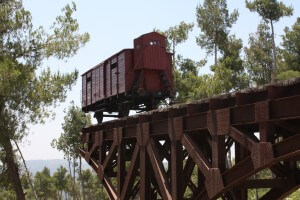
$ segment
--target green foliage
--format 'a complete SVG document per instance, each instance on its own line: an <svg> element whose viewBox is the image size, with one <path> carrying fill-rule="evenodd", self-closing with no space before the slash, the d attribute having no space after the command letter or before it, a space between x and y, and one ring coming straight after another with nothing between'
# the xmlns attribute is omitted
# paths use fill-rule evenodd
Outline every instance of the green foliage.
<svg viewBox="0 0 300 200"><path fill-rule="evenodd" d="M81 132L82 128L86 126L91 124L91 119L90 115L86 115L79 107L74 105L74 102L71 102L71 104L68 109L65 113L64 122L62 125L63 132L59 138L52 141L52 146L57 148L58 150L63 152L66 158L79 158L79 153L78 149L80 148L81 142Z"/></svg>
<svg viewBox="0 0 300 200"><path fill-rule="evenodd" d="M56 195L56 190L53 177L50 175L50 171L49 169L45 167L42 171L43 172L37 172L34 179L34 184L37 191L37 196L38 194L39 199L54 199L56 198L55 193Z"/></svg>
<svg viewBox="0 0 300 200"><path fill-rule="evenodd" d="M68 5L63 9L64 15L58 17L53 26L54 34L46 34L42 27L36 30L33 30L30 13L23 8L22 1L16 0L11 1L2 1L0 12L1 19L0 36L0 87L1 101L4 102L7 112L1 114L7 119L6 128L7 130L9 125L11 130L15 137L17 132L19 134L17 138L21 139L29 123L43 122L44 118L49 116L49 107L59 102L64 101L66 97L66 91L69 90L76 80L78 75L77 71L68 74L52 73L49 68L45 70L39 75L35 73L41 66L42 60L53 56L62 59L72 56L78 51L80 46L84 45L88 40L89 37L87 33L81 35L78 32L79 26L76 20L72 16L75 9L75 4L71 7Z"/></svg>
<svg viewBox="0 0 300 200"><path fill-rule="evenodd" d="M222 46L223 57L219 59L219 64L211 66L211 70L215 73L213 74L208 74L198 75L198 70L207 63L205 59L199 62L196 62L190 59L183 59L182 56L177 56L176 65L176 70L174 71L175 85L178 92L178 95L176 99L177 102L182 102L191 101L212 96L218 94L231 91L231 90L242 89L249 85L249 79L244 69L244 64L240 56L241 51L242 47L242 41L234 37L236 36L230 36L226 42Z"/></svg>
<svg viewBox="0 0 300 200"><path fill-rule="evenodd" d="M15 200L16 198L17 200L16 195L13 189L13 186L9 179L8 171L6 163L2 160L4 157L4 152L0 147L0 200L6 200L10 199Z"/></svg>
<svg viewBox="0 0 300 200"><path fill-rule="evenodd" d="M84 113L79 107L74 105L74 102L72 102L68 109L65 113L64 122L62 125L63 132L59 138L52 141L51 145L64 153L64 157L68 160L69 164L71 164L71 160L73 160L73 177L70 167L70 178L69 185L73 189L71 189L73 196L77 196L76 192L80 190L75 188L76 187L75 182L75 174L77 170L78 165L77 161L80 157L79 150L81 143L81 132L82 128L86 126L91 124L91 116ZM81 171L81 166L79 166L79 171ZM84 191L83 186L82 187L82 191ZM79 174L80 178L81 176L80 172Z"/></svg>
<svg viewBox="0 0 300 200"><path fill-rule="evenodd" d="M220 49L224 57L220 59L220 65L212 67L215 75L208 74L198 75L200 68L206 64L206 60L202 60L198 62L192 60L178 55L175 58L175 49L177 44L187 41L189 31L193 29L193 24L187 24L181 21L180 25L172 27L165 31L157 30L167 36L169 43L169 48L174 52L173 59L175 67L174 73L175 85L178 94L176 98L176 102L185 102L207 97L224 92L228 92L232 89L238 89L246 87L248 84L248 80L244 70L243 62L240 57L240 53L242 48L242 42L233 36L228 39L229 29L236 21L238 16L237 10L230 14L229 14L226 1L217 0L215 1L205 1L204 4L197 7L197 22L203 33L203 34L196 40L202 44L200 46L207 48L208 53L212 52L216 47Z"/></svg>
<svg viewBox="0 0 300 200"><path fill-rule="evenodd" d="M291 16L293 13L293 9L294 8L285 6L282 2L278 2L277 0L255 0L252 2L246 0L246 5L249 10L253 12L258 12L258 13L263 19L266 23L270 23L271 27L272 49L272 61L273 63L271 71L271 81L274 82L276 78L277 74L277 52L275 41L275 36L273 23L279 21L279 19L285 16Z"/></svg>
<svg viewBox="0 0 300 200"><path fill-rule="evenodd" d="M262 22L259 25L256 33L249 36L249 47L245 48L246 62L246 66L247 68L252 81L257 85L260 85L268 83L271 81L271 76L273 67L272 58L272 36L270 32L270 29L266 23Z"/></svg>
<svg viewBox="0 0 300 200"><path fill-rule="evenodd" d="M292 200L296 200L300 199L300 189L297 190L291 194L286 198L286 200L291 199Z"/></svg>
<svg viewBox="0 0 300 200"><path fill-rule="evenodd" d="M176 65L179 71L181 72L183 77L189 76L187 75L190 73L196 76L197 76L200 68L204 66L206 64L206 60L202 60L198 62L197 62L193 60L188 58L184 58L180 55L178 55L176 61L175 65Z"/></svg>
<svg viewBox="0 0 300 200"><path fill-rule="evenodd" d="M88 195L88 190L89 188L93 188L93 172L92 174L91 170L87 169L88 170L84 170L83 169L82 174L83 187L86 188L86 192Z"/></svg>
<svg viewBox="0 0 300 200"><path fill-rule="evenodd" d="M237 10L234 10L230 15L229 13L226 0L204 0L203 5L198 5L196 10L197 16L197 23L199 27L203 33L197 37L197 43L200 47L205 48L207 53L210 54L214 53L217 59L217 48L219 48L223 45L226 40L229 33L229 30L236 21L239 14Z"/></svg>
<svg viewBox="0 0 300 200"><path fill-rule="evenodd" d="M299 71L287 70L289 71L285 71L278 74L277 77L278 80L287 80L287 79L300 77L300 71Z"/></svg>
<svg viewBox="0 0 300 200"><path fill-rule="evenodd" d="M49 169L45 167L41 172L37 172L34 177L34 182L37 193L40 200L47 199L59 200L62 199L73 199L71 198L83 199L78 195L79 191L80 181L79 177L75 183L75 189L76 195L73 194L73 178L69 175L67 175L67 171L65 167L60 166L55 173L51 176ZM84 194L86 200L103 199L108 199L107 194L103 186L100 182L97 174L89 169L82 171L82 177L85 189ZM0 185L0 200L13 200L17 199L14 191L12 187L5 187L2 185ZM23 187L26 193L26 199L31 200L35 199L25 175L21 177Z"/></svg>
<svg viewBox="0 0 300 200"><path fill-rule="evenodd" d="M153 30L166 36L167 38L167 50L172 52L173 54L173 58L176 58L176 46L184 42L188 39L189 31L190 33L193 29L194 25L193 23L186 23L182 21L179 25L173 26L166 30L167 31L163 31L156 29Z"/></svg>
<svg viewBox="0 0 300 200"><path fill-rule="evenodd" d="M172 46L172 51L175 57L175 45L176 47L178 43L179 44L184 42L187 40L189 32L193 30L194 23L186 23L182 21L180 24L169 28L169 29L164 32L166 36L170 41Z"/></svg>
<svg viewBox="0 0 300 200"><path fill-rule="evenodd" d="M197 23L202 32L196 39L197 44L201 47L206 49L207 54L215 54L215 64L210 69L215 73L212 75L203 75L199 77L202 81L202 86L201 91L206 91L200 96L207 97L224 92L228 92L234 89L241 89L248 86L248 78L244 70L243 60L240 57L242 46L242 41L234 36L229 36L230 29L237 20L239 14L237 10L235 10L230 14L227 7L227 0L212 0L214 1L205 0L202 5L200 4L197 8ZM218 61L218 51L221 51L222 56Z"/></svg>
<svg viewBox="0 0 300 200"><path fill-rule="evenodd" d="M214 75L209 74L197 75L189 72L184 75L179 71L177 69L174 73L175 77L175 81L176 87L178 94L176 98L176 102L180 103L189 102L205 98L210 97L214 95L222 93L227 91L227 88L231 88L231 83L228 81L231 76L231 71L225 68L218 67Z"/></svg>
<svg viewBox="0 0 300 200"><path fill-rule="evenodd" d="M259 189L248 189L248 199L253 200L257 200L256 195L260 198L270 190L270 188L261 188ZM267 168L262 170L250 178L251 179L270 179L274 178L274 176L270 169ZM298 189L287 197L283 199L290 200L298 200L300 196L300 189Z"/></svg>
<svg viewBox="0 0 300 200"><path fill-rule="evenodd" d="M72 16L76 9L76 5L73 1L72 5L68 5L61 10L65 14L56 18L56 22L54 22L51 28L53 31L53 35L47 35L46 45L47 47L45 51L47 57L54 56L60 59L68 58L74 56L77 52L89 39L89 33L80 34L75 32L79 32L79 25L76 19L75 20Z"/></svg>
<svg viewBox="0 0 300 200"><path fill-rule="evenodd" d="M88 169L82 171L82 179L84 190L84 196L88 199L92 200L93 199L108 199L108 197L104 189L103 184L102 186L98 178L95 173Z"/></svg>
<svg viewBox="0 0 300 200"><path fill-rule="evenodd" d="M53 57L62 60L70 57L77 53L80 47L84 46L89 39L88 33L80 34L78 22L73 17L76 8L75 4L69 5L62 9L63 14L57 17L49 33L48 33L41 27L34 29L32 23L32 18L30 12L25 10L21 0L4 0L0 2L0 107L0 132L2 136L0 138L0 148L3 147L6 159L4 160L12 166L16 164L13 148L11 144L11 139L18 142L26 136L29 124L44 122L44 119L52 114L50 107L59 103L65 100L67 91L70 90L77 79L78 73L76 70L67 74L63 74L59 72L52 73L49 68L45 70L41 69L43 60ZM24 195L21 186L18 170L11 167L7 169L13 174L10 178L19 198L24 200Z"/></svg>
<svg viewBox="0 0 300 200"><path fill-rule="evenodd" d="M284 30L285 34L282 37L283 42L282 43L283 50L282 55L284 60L285 66L285 68L289 70L300 71L300 23L300 17L298 17L296 22L292 27L291 29L287 27Z"/></svg>
<svg viewBox="0 0 300 200"><path fill-rule="evenodd" d="M214 81L212 75L204 75L198 76L198 70L206 63L205 59L199 62L196 62L190 59L183 59L182 56L177 56L176 68L174 71L174 76L176 89L178 93L176 100L178 102L189 102L197 99L204 98L216 93L215 89L217 89L213 83Z"/></svg>
<svg viewBox="0 0 300 200"><path fill-rule="evenodd" d="M67 190L67 169L62 166L61 165L53 175L54 180L54 184L57 190L60 191L60 199L62 196L62 192Z"/></svg>
<svg viewBox="0 0 300 200"><path fill-rule="evenodd" d="M14 191L11 187L10 189L0 189L0 196L1 194L0 199L1 200L15 200L17 199Z"/></svg>
<svg viewBox="0 0 300 200"><path fill-rule="evenodd" d="M233 36L229 36L227 40L223 45L221 49L223 56L219 59L219 63L216 67L215 65L211 66L211 70L216 73L215 74L215 75L219 81L223 82L223 89L227 92L231 91L232 90L240 90L245 88L249 86L249 78L245 70L244 62L241 57L240 55L243 47L242 40L236 38L234 34Z"/></svg>
<svg viewBox="0 0 300 200"><path fill-rule="evenodd" d="M280 18L286 16L291 16L293 13L293 9L290 5L289 7L285 6L282 2L278 2L277 0L255 0L251 2L251 1L246 0L246 6L249 10L253 12L257 12L262 18L268 22L268 20L277 21L279 21Z"/></svg>
<svg viewBox="0 0 300 200"><path fill-rule="evenodd" d="M68 195L68 196L73 197L77 196L75 194L76 192L72 189L74 188L73 185L73 178L69 173L66 177L67 182L67 186L65 190L65 191Z"/></svg>

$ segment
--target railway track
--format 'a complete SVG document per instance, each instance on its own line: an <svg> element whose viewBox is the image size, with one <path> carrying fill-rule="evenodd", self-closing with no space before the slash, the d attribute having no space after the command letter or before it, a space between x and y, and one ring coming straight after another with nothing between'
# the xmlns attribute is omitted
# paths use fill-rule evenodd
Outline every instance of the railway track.
<svg viewBox="0 0 300 200"><path fill-rule="evenodd" d="M300 78L214 97L190 103L177 105L115 120L92 126L83 129L81 154L97 173L108 194L111 199L210 199L247 199L249 189L260 188L270 188L260 199L282 199L300 187L300 176ZM266 179L255 178L262 169L272 175ZM234 156L234 162L227 158L230 151Z"/></svg>

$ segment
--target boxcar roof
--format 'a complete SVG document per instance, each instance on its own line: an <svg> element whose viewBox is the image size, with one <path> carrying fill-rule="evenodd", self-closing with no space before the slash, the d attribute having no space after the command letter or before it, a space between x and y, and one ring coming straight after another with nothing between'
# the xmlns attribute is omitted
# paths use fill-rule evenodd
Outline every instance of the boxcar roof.
<svg viewBox="0 0 300 200"><path fill-rule="evenodd" d="M146 33L142 35L137 38L136 39L146 36L154 34L158 35L162 37L166 37L165 36L157 32L153 31L153 32Z"/></svg>

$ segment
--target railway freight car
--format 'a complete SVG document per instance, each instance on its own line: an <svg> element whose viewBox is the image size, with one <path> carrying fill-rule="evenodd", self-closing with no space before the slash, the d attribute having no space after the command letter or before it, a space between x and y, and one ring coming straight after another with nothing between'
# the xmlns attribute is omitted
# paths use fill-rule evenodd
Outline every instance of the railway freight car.
<svg viewBox="0 0 300 200"><path fill-rule="evenodd" d="M155 32L151 32L134 39L134 49L124 49L97 65L82 75L82 110L85 112L94 112L98 123L102 123L103 117L123 117L128 116L130 110L135 110L138 112L151 110L155 108L161 100L171 97L175 95L173 88L172 59L172 54L166 51L166 38L162 35ZM119 113L114 115L111 113Z"/></svg>

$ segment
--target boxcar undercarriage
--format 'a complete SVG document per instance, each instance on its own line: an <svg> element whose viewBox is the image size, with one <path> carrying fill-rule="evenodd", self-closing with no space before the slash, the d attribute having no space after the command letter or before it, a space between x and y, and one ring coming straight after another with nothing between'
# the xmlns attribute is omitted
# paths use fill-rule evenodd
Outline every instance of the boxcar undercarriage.
<svg viewBox="0 0 300 200"><path fill-rule="evenodd" d="M158 92L160 93L147 93L142 96L136 93L125 93L113 96L109 98L104 99L84 108L83 111L86 112L94 112L94 116L97 120L98 123L102 123L104 117L113 117L120 118L125 117L129 115L130 110L134 110L138 113L155 109L159 106L160 102L171 96L170 93L166 93Z"/></svg>

